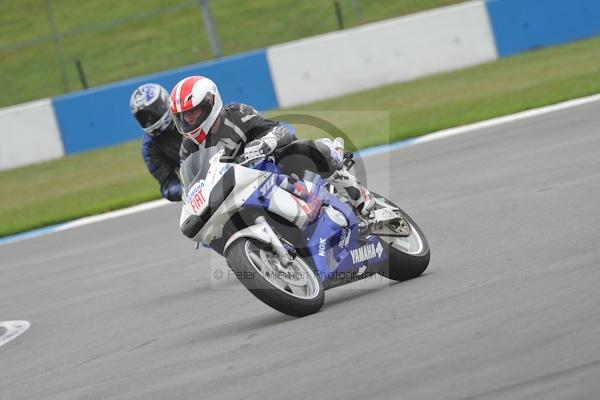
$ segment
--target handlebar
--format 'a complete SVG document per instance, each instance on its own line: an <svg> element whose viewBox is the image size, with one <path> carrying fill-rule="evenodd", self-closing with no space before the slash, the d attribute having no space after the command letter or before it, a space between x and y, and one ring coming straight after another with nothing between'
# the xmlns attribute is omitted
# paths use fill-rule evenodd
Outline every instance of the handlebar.
<svg viewBox="0 0 600 400"><path fill-rule="evenodd" d="M238 165L243 166L244 166L254 161L267 159L265 158L269 157L265 155L261 155L254 157L237 163ZM241 159L239 158L244 156L242 155L237 158L237 159Z"/></svg>

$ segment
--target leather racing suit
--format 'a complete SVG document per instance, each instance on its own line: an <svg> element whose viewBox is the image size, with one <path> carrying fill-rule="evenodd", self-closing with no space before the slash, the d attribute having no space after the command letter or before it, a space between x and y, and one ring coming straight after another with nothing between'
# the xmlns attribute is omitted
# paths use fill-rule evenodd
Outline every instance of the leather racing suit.
<svg viewBox="0 0 600 400"><path fill-rule="evenodd" d="M142 149L142 155L147 167L149 171L160 184L160 191L163 197L171 201L181 201L181 186L179 178L176 172L179 168L180 164L180 150L183 137L175 128L174 124L171 124L169 128L159 135L155 136L144 134Z"/></svg>

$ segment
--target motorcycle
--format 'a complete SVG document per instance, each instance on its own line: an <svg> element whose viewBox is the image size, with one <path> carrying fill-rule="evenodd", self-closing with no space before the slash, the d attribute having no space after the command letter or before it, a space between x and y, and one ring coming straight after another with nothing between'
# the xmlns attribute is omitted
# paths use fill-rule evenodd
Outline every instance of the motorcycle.
<svg viewBox="0 0 600 400"><path fill-rule="evenodd" d="M183 204L180 220L181 232L197 243L209 247L226 258L228 266L251 293L266 304L283 313L299 317L315 313L323 306L325 290L379 274L396 281L404 281L421 275L428 266L430 255L429 245L421 229L406 213L391 201L373 192L375 205L370 216L366 218L355 212L347 199L318 174L298 166L296 171L282 171L277 154L267 157L259 157L236 164L222 161L223 151L216 147L201 148L185 160L180 169L183 187ZM342 139L337 138L334 142L343 159L344 167L350 169L354 162L351 153L344 152Z"/></svg>

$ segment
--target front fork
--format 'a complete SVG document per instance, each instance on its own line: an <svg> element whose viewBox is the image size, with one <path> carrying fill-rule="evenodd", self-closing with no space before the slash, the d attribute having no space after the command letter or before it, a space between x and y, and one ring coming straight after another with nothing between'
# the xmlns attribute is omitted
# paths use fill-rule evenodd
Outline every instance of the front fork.
<svg viewBox="0 0 600 400"><path fill-rule="evenodd" d="M283 265L287 267L292 264L293 258L288 251L281 241L278 236L273 230L264 217L265 216L260 216L255 219L256 224L261 225L269 237L269 242Z"/></svg>
<svg viewBox="0 0 600 400"><path fill-rule="evenodd" d="M247 227L237 232L230 237L224 247L223 253L225 254L230 245L238 239L243 238L253 238L266 244L270 244L281 263L282 266L286 267L290 266L293 262L294 257L290 253L277 234L273 230L270 225L266 220L264 216L260 216L255 219L255 224ZM287 272L278 265L277 268L282 272Z"/></svg>

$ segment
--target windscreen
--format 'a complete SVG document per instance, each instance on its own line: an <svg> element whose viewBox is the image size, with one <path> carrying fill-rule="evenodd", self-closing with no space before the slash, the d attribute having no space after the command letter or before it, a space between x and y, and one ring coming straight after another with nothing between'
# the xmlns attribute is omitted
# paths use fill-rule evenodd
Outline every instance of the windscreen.
<svg viewBox="0 0 600 400"><path fill-rule="evenodd" d="M184 190L187 194L189 188L190 188L197 182L206 178L210 165L209 160L218 152L217 147L214 146L207 149L203 147L200 148L189 156L186 159L182 164L180 169Z"/></svg>

